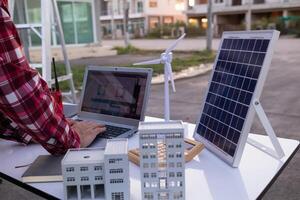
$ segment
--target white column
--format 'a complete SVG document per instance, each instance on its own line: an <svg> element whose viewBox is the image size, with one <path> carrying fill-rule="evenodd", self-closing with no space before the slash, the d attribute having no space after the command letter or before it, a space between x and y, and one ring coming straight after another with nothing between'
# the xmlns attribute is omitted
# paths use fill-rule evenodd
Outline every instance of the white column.
<svg viewBox="0 0 300 200"><path fill-rule="evenodd" d="M41 14L42 22L42 74L43 78L47 83L50 88L51 86L51 16L52 6L51 1L47 0L41 4L41 10L42 16Z"/></svg>
<svg viewBox="0 0 300 200"><path fill-rule="evenodd" d="M252 14L251 9L248 9L248 10L245 15L247 15L245 17L246 21L245 19L246 26L246 30L249 31L251 30L252 18L251 20L252 16L251 17Z"/></svg>
<svg viewBox="0 0 300 200"><path fill-rule="evenodd" d="M101 14L101 1L99 0L94 0L94 16L93 16L95 23L94 21L95 27L94 26L95 30L95 34L96 32L95 36L94 41L100 45L102 45L102 30L100 18Z"/></svg>
<svg viewBox="0 0 300 200"><path fill-rule="evenodd" d="M282 16L285 18L289 16L288 10L283 10ZM286 27L287 29L289 25L289 21L288 20L284 20L285 29Z"/></svg>

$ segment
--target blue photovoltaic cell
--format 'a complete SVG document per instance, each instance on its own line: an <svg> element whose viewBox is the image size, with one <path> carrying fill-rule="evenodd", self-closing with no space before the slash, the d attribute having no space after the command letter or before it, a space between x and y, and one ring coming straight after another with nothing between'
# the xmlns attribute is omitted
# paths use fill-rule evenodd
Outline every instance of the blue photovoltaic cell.
<svg viewBox="0 0 300 200"><path fill-rule="evenodd" d="M224 39L217 60L214 72L202 113L198 126L197 133L226 153L233 157L236 150L237 144L239 140L252 98L265 56L269 44L269 40L261 39Z"/></svg>

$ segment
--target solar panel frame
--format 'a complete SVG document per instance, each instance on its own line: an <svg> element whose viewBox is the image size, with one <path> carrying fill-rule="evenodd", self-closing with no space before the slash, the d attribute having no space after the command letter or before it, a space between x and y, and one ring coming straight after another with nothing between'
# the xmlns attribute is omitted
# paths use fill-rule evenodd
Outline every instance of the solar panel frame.
<svg viewBox="0 0 300 200"><path fill-rule="evenodd" d="M263 30L259 31L243 31L223 32L218 51L209 80L208 88L204 96L203 102L200 109L200 115L197 120L196 127L194 133L194 137L195 139L204 143L205 147L233 167L238 167L241 159L251 126L252 125L255 113L254 106L254 102L259 99L263 89L263 86L267 77L273 54L276 41L277 41L281 32L274 30ZM241 133L233 156L230 155L221 150L212 143L210 142L204 137L197 133L198 127L203 113L204 107L208 97L214 74L216 73L216 66L219 59L220 53L225 39L266 39L270 41L267 47L261 44L261 50L264 50L266 52L265 57L263 61L258 56L256 62L262 63L260 72L257 75L257 72L253 71L253 75L257 78L257 82L254 90L252 96L251 101L245 97L245 98L249 104L248 112L242 115L246 115L244 122L242 126ZM232 40L238 42L230 45L235 45L236 49L246 48L241 45L240 40ZM246 43L250 44L252 40L242 43ZM237 80L235 84L238 84L238 80ZM255 50L256 46L253 46ZM223 106L229 106L228 104ZM233 132L227 132L231 134ZM240 72L243 73L248 73L246 72ZM231 90L230 92L233 94ZM224 147L225 149L225 142Z"/></svg>

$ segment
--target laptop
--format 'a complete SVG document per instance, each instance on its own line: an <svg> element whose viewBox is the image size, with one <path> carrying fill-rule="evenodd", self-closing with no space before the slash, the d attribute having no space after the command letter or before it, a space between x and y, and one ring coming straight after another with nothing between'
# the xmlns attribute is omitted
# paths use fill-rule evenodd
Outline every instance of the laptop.
<svg viewBox="0 0 300 200"><path fill-rule="evenodd" d="M137 132L138 126L140 121L144 121L145 117L145 113L150 92L152 75L153 70L150 68L137 68L115 67L108 67L90 66L86 68L83 83L83 89L79 106L79 112L75 119L80 120L86 120L98 122L106 125L106 131L98 135L94 142L93 141L92 146L106 146L106 139L119 138L126 138L130 137Z"/></svg>

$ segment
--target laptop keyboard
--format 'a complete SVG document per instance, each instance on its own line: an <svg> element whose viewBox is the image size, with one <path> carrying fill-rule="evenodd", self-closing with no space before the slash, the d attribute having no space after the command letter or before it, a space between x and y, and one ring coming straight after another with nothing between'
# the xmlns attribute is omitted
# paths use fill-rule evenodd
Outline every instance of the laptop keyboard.
<svg viewBox="0 0 300 200"><path fill-rule="evenodd" d="M109 125L105 125L106 129L106 131L97 135L97 138L104 138L109 139L114 138L130 130L129 128L118 127Z"/></svg>
<svg viewBox="0 0 300 200"><path fill-rule="evenodd" d="M102 138L111 139L116 137L130 130L129 128L117 127L118 126L105 125L106 129L106 131L99 134L98 134L96 138ZM83 120L77 119L74 121L81 121Z"/></svg>

